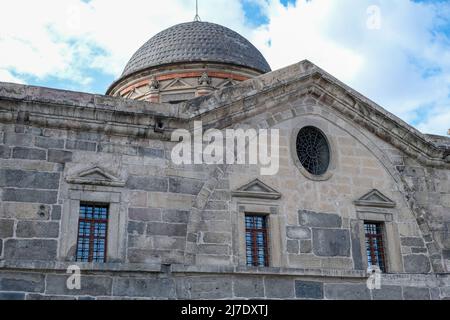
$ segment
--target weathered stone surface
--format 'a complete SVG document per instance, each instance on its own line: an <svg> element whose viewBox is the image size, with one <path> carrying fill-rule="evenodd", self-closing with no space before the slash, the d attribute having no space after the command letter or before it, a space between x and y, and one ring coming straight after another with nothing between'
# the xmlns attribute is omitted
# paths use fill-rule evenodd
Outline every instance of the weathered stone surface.
<svg viewBox="0 0 450 320"><path fill-rule="evenodd" d="M234 288L234 296L238 298L259 298L264 297L264 284L262 278L235 278L233 282Z"/></svg>
<svg viewBox="0 0 450 320"><path fill-rule="evenodd" d="M155 264L162 263L161 258L159 253L149 249L128 249L127 253L128 261L128 262L133 263L140 263Z"/></svg>
<svg viewBox="0 0 450 320"><path fill-rule="evenodd" d="M297 254L299 253L299 248L300 248L298 240L287 240L287 251L288 253Z"/></svg>
<svg viewBox="0 0 450 320"><path fill-rule="evenodd" d="M205 207L205 210L217 210L219 211L228 210L228 206L227 202L223 201L208 201Z"/></svg>
<svg viewBox="0 0 450 320"><path fill-rule="evenodd" d="M11 156L11 148L7 146L0 145L0 159L9 159Z"/></svg>
<svg viewBox="0 0 450 320"><path fill-rule="evenodd" d="M5 241L4 246L4 253L5 259L16 260L26 260L47 261L51 261L56 258L57 250L57 240L22 240L10 239Z"/></svg>
<svg viewBox="0 0 450 320"><path fill-rule="evenodd" d="M163 220L162 219L162 214L160 209L144 208L129 208L128 212L129 218L130 220L141 221L151 221L155 222Z"/></svg>
<svg viewBox="0 0 450 320"><path fill-rule="evenodd" d="M153 237L154 248L156 249L167 250L184 250L185 248L185 237L176 237L160 236L157 236Z"/></svg>
<svg viewBox="0 0 450 320"><path fill-rule="evenodd" d="M72 162L73 153L69 151L59 150L50 150L52 149L48 150L48 160L49 162L60 163L62 164Z"/></svg>
<svg viewBox="0 0 450 320"><path fill-rule="evenodd" d="M97 148L97 144L93 142L84 141L74 140L67 140L66 143L66 149L71 150L75 150L88 151L95 152Z"/></svg>
<svg viewBox="0 0 450 320"><path fill-rule="evenodd" d="M51 219L54 220L60 220L62 212L61 211L62 209L60 205L53 205L52 208L51 215Z"/></svg>
<svg viewBox="0 0 450 320"><path fill-rule="evenodd" d="M418 237L404 237L402 238L401 239L401 244L402 246L419 247L424 247L425 245L423 239Z"/></svg>
<svg viewBox="0 0 450 320"><path fill-rule="evenodd" d="M365 284L349 284L333 283L325 284L324 287L325 298L331 300L369 300L371 299L369 290Z"/></svg>
<svg viewBox="0 0 450 320"><path fill-rule="evenodd" d="M111 295L112 291L112 278L103 276L95 275L97 276L82 275L81 280L81 289L76 291L76 295L103 296L107 296ZM46 294L67 295L73 295L75 291L67 289L67 281L70 276L69 274L65 275L48 275L46 279Z"/></svg>
<svg viewBox="0 0 450 320"><path fill-rule="evenodd" d="M426 254L428 252L427 248L417 248L413 247L412 249L411 247L411 252L414 254Z"/></svg>
<svg viewBox="0 0 450 320"><path fill-rule="evenodd" d="M289 299L295 297L294 291L294 281L290 279L280 278L264 278L265 289L265 293L267 298L278 299Z"/></svg>
<svg viewBox="0 0 450 320"><path fill-rule="evenodd" d="M3 202L0 206L0 217L11 218L22 220L48 220L49 216L50 206L46 205L30 203L12 202Z"/></svg>
<svg viewBox="0 0 450 320"><path fill-rule="evenodd" d="M48 191L28 189L15 189L5 188L3 192L2 201L23 202L37 203L48 204L55 204L57 201L57 195L58 195L57 191Z"/></svg>
<svg viewBox="0 0 450 320"><path fill-rule="evenodd" d="M14 220L1 219L0 222L0 238L9 238L13 236L14 232Z"/></svg>
<svg viewBox="0 0 450 320"><path fill-rule="evenodd" d="M376 289L372 290L372 296L373 300L403 300L402 293L402 288L399 286L386 285L382 285L380 289Z"/></svg>
<svg viewBox="0 0 450 320"><path fill-rule="evenodd" d="M156 279L116 278L114 282L113 289L114 296L141 297L166 298L166 299L175 298L176 294L174 281L169 279Z"/></svg>
<svg viewBox="0 0 450 320"><path fill-rule="evenodd" d="M230 247L227 245L223 245L205 244L201 244L197 245L198 254L206 254L211 255L209 254L220 255L224 255L222 256L228 255L230 251Z"/></svg>
<svg viewBox="0 0 450 320"><path fill-rule="evenodd" d="M13 158L19 159L38 160L46 160L47 156L45 150L29 148L18 147L14 147L16 148L13 148Z"/></svg>
<svg viewBox="0 0 450 320"><path fill-rule="evenodd" d="M350 256L350 238L348 230L336 229L313 229L313 252L318 256L326 256L330 257L339 256Z"/></svg>
<svg viewBox="0 0 450 320"><path fill-rule="evenodd" d="M54 139L45 137L41 137L37 136L35 140L35 146L40 148L53 149L63 149L64 147L64 140L60 139Z"/></svg>
<svg viewBox="0 0 450 320"><path fill-rule="evenodd" d="M221 299L228 298L232 296L232 282L227 279L210 278L207 277L203 278L193 278L189 279L190 287L190 297L193 299Z"/></svg>
<svg viewBox="0 0 450 320"><path fill-rule="evenodd" d="M305 226L319 228L340 228L342 224L342 220L340 216L335 214L319 213L310 211L300 210L299 213L299 224Z"/></svg>
<svg viewBox="0 0 450 320"><path fill-rule="evenodd" d="M116 154L129 155L134 156L138 154L137 148L136 146L128 145L117 144L107 143L99 143L98 148L98 152L101 153L111 153Z"/></svg>
<svg viewBox="0 0 450 320"><path fill-rule="evenodd" d="M0 291L13 291L36 292L44 292L45 288L45 276L42 274L13 272L15 273L0 273Z"/></svg>
<svg viewBox="0 0 450 320"><path fill-rule="evenodd" d="M351 231L351 235L352 253L354 268L357 270L363 270L364 268L363 260L361 250L361 244L362 242L360 238L359 230L359 222L353 219L350 223Z"/></svg>
<svg viewBox="0 0 450 320"><path fill-rule="evenodd" d="M153 239L152 237L148 237L144 235L140 235L136 232L137 233L129 233L127 246L129 247L127 248L133 248L147 250L152 250L153 248Z"/></svg>
<svg viewBox="0 0 450 320"><path fill-rule="evenodd" d="M29 134L16 133L6 132L4 138L5 144L13 146L25 146L29 147L33 145L33 135Z"/></svg>
<svg viewBox="0 0 450 320"><path fill-rule="evenodd" d="M17 225L16 234L17 238L57 238L59 234L59 222L47 222L25 221L19 221Z"/></svg>
<svg viewBox="0 0 450 320"><path fill-rule="evenodd" d="M10 292L0 292L0 300L6 301L9 300L13 301L16 300L23 300L25 299L25 295L24 293Z"/></svg>
<svg viewBox="0 0 450 320"><path fill-rule="evenodd" d="M287 226L286 229L287 237L291 239L298 239L296 240L303 239L311 239L311 231L309 228L301 227L297 227Z"/></svg>
<svg viewBox="0 0 450 320"><path fill-rule="evenodd" d="M187 228L186 224L182 224L160 223L156 223L150 222L152 223L148 223L147 230L147 234L150 235L155 235L176 236L186 236Z"/></svg>
<svg viewBox="0 0 450 320"><path fill-rule="evenodd" d="M202 212L202 214L203 220L208 221L212 220L219 221L228 221L230 220L230 216L229 212L225 211L212 211L206 210Z"/></svg>
<svg viewBox="0 0 450 320"><path fill-rule="evenodd" d="M203 243L220 244L227 244L231 243L231 234L229 233L209 232L203 232L202 235L201 239Z"/></svg>
<svg viewBox="0 0 450 320"><path fill-rule="evenodd" d="M403 294L404 300L430 300L430 291L428 288L408 287L404 287L403 290Z"/></svg>
<svg viewBox="0 0 450 320"><path fill-rule="evenodd" d="M199 193L203 185L203 182L198 180L183 178L175 178L171 177L170 179L169 177L169 192L196 195Z"/></svg>
<svg viewBox="0 0 450 320"><path fill-rule="evenodd" d="M150 177L144 177L130 176L127 181L126 187L133 190L140 190L158 192L168 192L168 178Z"/></svg>
<svg viewBox="0 0 450 320"><path fill-rule="evenodd" d="M146 157L155 158L159 158L164 159L165 157L165 155L164 150L160 149L148 148L147 148L142 147L138 148L138 155Z"/></svg>
<svg viewBox="0 0 450 320"><path fill-rule="evenodd" d="M146 224L144 223L137 222L133 221L129 221L128 224L128 234L139 235L143 235L145 232L146 228Z"/></svg>
<svg viewBox="0 0 450 320"><path fill-rule="evenodd" d="M164 222L175 223L187 223L188 221L189 215L189 211L175 210L164 210L163 213L162 217Z"/></svg>
<svg viewBox="0 0 450 320"><path fill-rule="evenodd" d="M0 172L0 187L25 188L48 189L58 189L59 184L60 173L51 173L31 171L16 170L6 169L2 169Z"/></svg>
<svg viewBox="0 0 450 320"><path fill-rule="evenodd" d="M295 281L295 290L296 296L297 298L308 299L323 299L324 296L323 291L323 283L319 282L309 281Z"/></svg>
<svg viewBox="0 0 450 320"><path fill-rule="evenodd" d="M431 268L430 262L427 256L425 255L408 255L403 257L404 263L404 267L406 272L415 273L426 273L430 272Z"/></svg>
<svg viewBox="0 0 450 320"><path fill-rule="evenodd" d="M312 241L310 240L300 240L300 253L311 253L312 251Z"/></svg>

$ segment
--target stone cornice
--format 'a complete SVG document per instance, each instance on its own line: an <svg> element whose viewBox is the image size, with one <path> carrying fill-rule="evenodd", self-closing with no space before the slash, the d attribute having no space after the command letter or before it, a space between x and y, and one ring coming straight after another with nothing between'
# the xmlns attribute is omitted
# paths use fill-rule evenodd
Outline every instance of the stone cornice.
<svg viewBox="0 0 450 320"><path fill-rule="evenodd" d="M314 103L328 106L352 121L362 126L380 138L396 147L425 165L450 168L450 148L446 145L436 143L430 136L423 134L308 61L303 61L299 63L215 92L211 95L194 99L181 104L156 104L105 96L5 83L0 83L0 122L32 124L47 127L103 132L110 134L138 136L147 138L169 140L172 130L180 128L192 128L192 120L202 120L205 127L225 128L245 119L284 105L289 108L290 102L301 97L310 98Z"/></svg>
<svg viewBox="0 0 450 320"><path fill-rule="evenodd" d="M51 271L63 272L65 273L70 266L77 265L83 272L102 273L158 273L189 274L227 274L232 275L289 276L303 276L333 278L352 278L356 279L367 278L367 272L363 270L316 269L279 268L236 266L202 266L173 264L169 267L159 264L141 264L119 263L111 263L99 264L93 263L38 261L0 261L0 270L14 270L16 273L18 270L38 272Z"/></svg>

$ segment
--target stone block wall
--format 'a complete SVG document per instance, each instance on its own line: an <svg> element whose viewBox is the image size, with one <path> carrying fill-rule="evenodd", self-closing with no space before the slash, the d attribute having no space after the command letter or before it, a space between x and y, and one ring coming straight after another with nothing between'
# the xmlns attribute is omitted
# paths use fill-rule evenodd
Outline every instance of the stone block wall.
<svg viewBox="0 0 450 320"><path fill-rule="evenodd" d="M205 97L206 105L152 105L153 110L146 110L149 105L106 97L8 85L0 88L0 298L50 299L55 298L96 299L134 298L138 299L213 298L336 299L380 299L386 297L397 299L444 299L448 297L449 233L450 170L426 165L378 137L375 132L331 109L335 103L299 87L294 93L277 97L283 90L266 93L268 97L242 100L242 93L264 84L250 82L226 92L231 100L238 91L241 100L234 102L227 108L219 108L220 93L212 101ZM241 114L243 107L250 116L236 122L235 127L280 128L280 170L277 176L260 176L259 166L176 166L169 160L173 144L168 141L172 128L189 127L186 118L198 117L224 127L233 116L232 109ZM114 227L109 235L111 255L106 264L81 265L85 281L80 292L67 290L65 269L74 262L77 227L76 210L81 201L111 203ZM296 163L292 145L294 129L305 124L319 126L330 138L333 157L329 178L318 182L304 174ZM389 228L390 274L383 275L384 283L381 290L368 290L363 236L361 232L361 220L380 218ZM242 217L246 212L263 214L269 218L271 266L265 268L245 267L242 234ZM277 199L237 197L233 192L257 178L281 195ZM363 207L354 202L374 188L395 202L395 207ZM161 120L166 131L159 133L153 127Z"/></svg>
<svg viewBox="0 0 450 320"><path fill-rule="evenodd" d="M350 274L316 274L299 270L289 275L283 274L282 270L274 270L269 274L252 274L251 270L240 272L234 269L224 270L200 268L196 271L182 266L159 272L155 271L147 272L134 270L132 276L127 272L108 271L81 273L81 289L68 289L66 283L70 276L61 271L31 272L15 270L6 270L0 273L0 300L8 299L21 300L92 300L129 299L133 300L160 299L166 300L179 299L203 300L208 299L245 299L334 300L443 300L450 299L448 287L449 281L447 276L415 275L387 275L382 278L380 289L369 290L362 275Z"/></svg>

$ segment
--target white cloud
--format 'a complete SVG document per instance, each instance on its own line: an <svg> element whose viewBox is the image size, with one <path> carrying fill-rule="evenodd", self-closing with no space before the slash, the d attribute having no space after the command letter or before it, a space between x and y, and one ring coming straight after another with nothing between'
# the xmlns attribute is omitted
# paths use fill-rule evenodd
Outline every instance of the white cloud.
<svg viewBox="0 0 450 320"><path fill-rule="evenodd" d="M0 69L0 77L1 81L6 82L23 84L26 82L24 80L17 77L7 70Z"/></svg>
<svg viewBox="0 0 450 320"><path fill-rule="evenodd" d="M241 0L209 0L200 2L200 16L205 20L225 25L247 36L263 53L274 70L307 58L346 83L420 129L430 133L445 134L450 125L448 118L450 103L450 38L435 32L438 25L444 23L450 24L450 6L449 2L427 3L418 3L407 0L298 0L296 5L283 6L278 0L246 0L260 5L270 22L256 29L247 24ZM24 82L22 78L33 76L44 81L50 76L79 83L81 88L87 87L95 81L92 76L97 69L114 77L119 76L129 58L145 41L158 32L172 25L194 19L195 0L135 0L121 1L99 0L42 0L38 1L20 0L11 1L0 0L0 16L0 81ZM381 11L381 28L376 30L367 29L367 7L377 4Z"/></svg>
<svg viewBox="0 0 450 320"><path fill-rule="evenodd" d="M310 1L298 0L295 6L284 7L276 0L268 0L265 10L270 19L270 23L261 27L253 33L252 38L275 69L307 58L336 77L410 123L416 123L419 128L427 132L445 135L450 125L448 118L450 111L450 22L450 2L430 3L419 3L406 0L314 0ZM368 29L368 21L374 15L368 15L367 9L375 4L379 7L380 17L380 29ZM435 31L447 22L447 36ZM433 112L423 110L427 108L433 108Z"/></svg>

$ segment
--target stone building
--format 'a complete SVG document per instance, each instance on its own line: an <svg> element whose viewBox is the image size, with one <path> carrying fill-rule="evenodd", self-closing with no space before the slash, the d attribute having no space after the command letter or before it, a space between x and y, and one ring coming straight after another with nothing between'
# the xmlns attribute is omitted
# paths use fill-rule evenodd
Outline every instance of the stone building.
<svg viewBox="0 0 450 320"><path fill-rule="evenodd" d="M175 26L155 36L132 57L121 78L112 84L105 96L0 82L0 299L225 299L230 298L315 299L444 299L450 296L450 138L423 134L308 61L272 71L261 53L239 34L219 25L196 21ZM176 143L170 138L175 129L193 130L194 121L202 121L204 128L229 129L279 129L280 139L279 170L276 175L261 175L260 165L202 164L175 164L170 156ZM73 266L81 268L81 288L73 288L67 285ZM381 286L370 287L368 280L380 281ZM379 270L371 276L368 267Z"/></svg>

